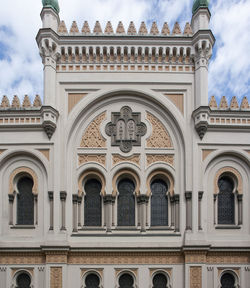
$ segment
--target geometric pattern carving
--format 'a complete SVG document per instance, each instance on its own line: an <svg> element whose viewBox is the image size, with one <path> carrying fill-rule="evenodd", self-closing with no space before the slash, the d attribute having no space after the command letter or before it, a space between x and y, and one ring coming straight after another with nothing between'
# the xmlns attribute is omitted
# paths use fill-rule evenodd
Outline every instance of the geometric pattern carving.
<svg viewBox="0 0 250 288"><path fill-rule="evenodd" d="M173 147L171 138L170 138L169 134L164 126L160 121L160 120L155 117L155 116L148 112L147 113L147 118L150 122L152 126L152 134L147 140L147 147L156 148L168 148Z"/></svg>
<svg viewBox="0 0 250 288"><path fill-rule="evenodd" d="M62 267L51 267L50 270L50 288L62 288Z"/></svg>
<svg viewBox="0 0 250 288"><path fill-rule="evenodd" d="M132 162L138 165L140 165L140 154L134 154L129 157L125 157L118 154L113 154L112 157L113 155L112 161L113 159L113 165L116 165L117 163L124 162Z"/></svg>
<svg viewBox="0 0 250 288"><path fill-rule="evenodd" d="M15 169L10 176L9 183L9 194L13 194L14 192L14 179L16 176L17 175L21 173L25 173L29 174L32 178L33 182L33 186L32 191L33 194L37 194L38 192L38 178L34 171L31 169L27 167L20 167L16 169Z"/></svg>
<svg viewBox="0 0 250 288"><path fill-rule="evenodd" d="M152 163L159 162L165 162L172 166L174 165L174 155L158 154L147 154L147 164L148 166L152 164Z"/></svg>
<svg viewBox="0 0 250 288"><path fill-rule="evenodd" d="M146 134L147 128L145 124L141 120L141 113L137 112L132 112L131 107L125 106L121 108L120 112L111 112L111 121L106 126L105 130L107 135L111 137L111 146L120 146L120 150L125 153L130 152L133 146L141 146L141 137Z"/></svg>
<svg viewBox="0 0 250 288"><path fill-rule="evenodd" d="M198 266L196 267L190 267L190 288L201 288L202 286L202 267Z"/></svg>
<svg viewBox="0 0 250 288"><path fill-rule="evenodd" d="M104 166L106 165L106 155L104 154L85 154L83 155L78 155L78 165L80 166L82 164L90 162L96 162Z"/></svg>
<svg viewBox="0 0 250 288"><path fill-rule="evenodd" d="M89 125L83 134L81 142L80 147L85 147L89 148L98 147L96 148L102 147L106 147L106 139L101 135L100 128L101 123L106 119L106 112L103 112L94 119Z"/></svg>

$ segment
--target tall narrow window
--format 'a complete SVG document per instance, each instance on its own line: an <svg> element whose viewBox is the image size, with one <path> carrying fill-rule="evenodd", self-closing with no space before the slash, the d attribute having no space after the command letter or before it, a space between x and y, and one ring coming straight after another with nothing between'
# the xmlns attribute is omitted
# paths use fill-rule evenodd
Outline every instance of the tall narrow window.
<svg viewBox="0 0 250 288"><path fill-rule="evenodd" d="M20 179L19 180L17 184L18 193L17 198L17 224L20 225L34 225L34 196L32 192L33 182L34 181L30 178L25 176Z"/></svg>
<svg viewBox="0 0 250 288"><path fill-rule="evenodd" d="M85 282L85 287L88 288L99 288L100 282L100 281L99 277L95 274L90 274L86 277Z"/></svg>
<svg viewBox="0 0 250 288"><path fill-rule="evenodd" d="M151 201L151 226L167 226L168 224L168 200L166 192L167 194L168 187L166 183L162 180L160 179L155 179L151 184L151 194L152 192Z"/></svg>
<svg viewBox="0 0 250 288"><path fill-rule="evenodd" d="M222 275L221 280L221 288L234 288L235 286L235 278L232 274L228 273L226 273Z"/></svg>
<svg viewBox="0 0 250 288"><path fill-rule="evenodd" d="M118 184L118 190L119 194L118 199L118 226L134 226L135 224L135 201L134 194L135 186L132 180L128 179L122 179Z"/></svg>
<svg viewBox="0 0 250 288"><path fill-rule="evenodd" d="M101 187L101 183L97 180L95 179L91 179L86 182L84 189L85 187L85 191L84 212L84 222L85 226L101 226L102 218L102 211L101 194L100 196L102 185Z"/></svg>
<svg viewBox="0 0 250 288"><path fill-rule="evenodd" d="M159 273L155 275L153 279L153 288L166 288L167 286L167 278L164 274L160 273Z"/></svg>
<svg viewBox="0 0 250 288"><path fill-rule="evenodd" d="M126 273L126 274L121 275L119 279L119 288L133 288L134 286L134 281L133 277L129 274Z"/></svg>
<svg viewBox="0 0 250 288"><path fill-rule="evenodd" d="M219 188L218 201L218 224L234 224L235 222L235 209L233 189L234 189L234 184L231 178L226 176L224 176L219 179L218 184Z"/></svg>
<svg viewBox="0 0 250 288"><path fill-rule="evenodd" d="M17 288L30 288L31 280L29 275L25 273L20 274L18 275L16 280Z"/></svg>

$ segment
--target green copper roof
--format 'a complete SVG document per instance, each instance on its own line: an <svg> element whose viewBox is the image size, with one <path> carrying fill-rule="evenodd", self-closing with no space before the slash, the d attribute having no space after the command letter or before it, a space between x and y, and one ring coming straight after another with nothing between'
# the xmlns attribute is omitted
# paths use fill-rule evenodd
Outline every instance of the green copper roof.
<svg viewBox="0 0 250 288"><path fill-rule="evenodd" d="M209 2L209 0L194 0L192 11L193 15L199 8L208 8Z"/></svg>
<svg viewBox="0 0 250 288"><path fill-rule="evenodd" d="M58 0L42 0L43 7L48 7L52 8L55 12L59 13L60 12L59 3L58 5Z"/></svg>

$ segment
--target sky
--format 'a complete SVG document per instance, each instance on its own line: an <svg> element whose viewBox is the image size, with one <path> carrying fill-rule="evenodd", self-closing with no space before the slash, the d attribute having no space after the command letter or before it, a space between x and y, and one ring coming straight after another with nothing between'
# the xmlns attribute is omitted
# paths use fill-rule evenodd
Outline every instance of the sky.
<svg viewBox="0 0 250 288"><path fill-rule="evenodd" d="M37 33L42 24L40 17L42 6L42 0L14 0L5 2L0 8L0 98L6 94L11 101L13 95L18 95L22 100L26 93L33 99L37 93L43 98L43 67L35 39ZM224 94L229 100L236 95L239 101L246 95L250 101L250 6L250 0L211 0L209 6L211 14L210 27L215 36L216 40L209 66L209 98L213 95L219 100ZM60 19L64 20L69 31L73 19L77 21L80 30L85 19L89 22L91 29L93 29L95 21L99 20L104 30L107 21L111 21L114 29L116 29L118 22L122 21L126 30L130 21L134 21L138 31L141 21L145 21L149 30L153 21L157 22L159 30L164 22L168 22L171 31L174 24L178 20L183 31L186 22L191 22L193 0L65 0L59 0L60 10Z"/></svg>

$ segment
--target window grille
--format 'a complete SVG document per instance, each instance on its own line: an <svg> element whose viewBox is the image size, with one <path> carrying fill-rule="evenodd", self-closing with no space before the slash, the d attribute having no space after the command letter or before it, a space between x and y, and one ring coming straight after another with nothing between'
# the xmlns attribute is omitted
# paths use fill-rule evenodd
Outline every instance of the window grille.
<svg viewBox="0 0 250 288"><path fill-rule="evenodd" d="M151 226L167 226L168 224L168 199L166 194L168 189L167 185L166 184L163 180L157 179L151 183L151 190L152 194L151 199Z"/></svg>
<svg viewBox="0 0 250 288"><path fill-rule="evenodd" d="M135 199L133 194L135 189L135 187L134 182L129 179L122 179L118 184L118 190L119 194L118 199L118 226L134 226L135 224Z"/></svg>
<svg viewBox="0 0 250 288"><path fill-rule="evenodd" d="M90 274L86 277L85 282L86 288L99 288L100 281L98 276L94 274Z"/></svg>
<svg viewBox="0 0 250 288"><path fill-rule="evenodd" d="M25 273L21 273L23 274L18 275L16 282L17 284L17 288L30 288L31 280L29 275Z"/></svg>
<svg viewBox="0 0 250 288"><path fill-rule="evenodd" d="M133 277L129 274L124 274L120 276L119 281L119 288L133 288L134 282L134 281Z"/></svg>
<svg viewBox="0 0 250 288"><path fill-rule="evenodd" d="M223 177L219 179L218 184L219 188L218 201L218 224L234 224L235 222L234 217L235 219L235 209L233 189L234 189L234 184L232 180L228 177Z"/></svg>
<svg viewBox="0 0 250 288"><path fill-rule="evenodd" d="M84 212L84 222L85 226L101 226L102 216L102 211L101 194L100 196L102 185L101 187L101 183L97 180L95 179L91 179L86 182L85 187L85 191Z"/></svg>
<svg viewBox="0 0 250 288"><path fill-rule="evenodd" d="M155 275L153 279L153 288L166 288L167 286L167 279L165 275L161 273L159 273Z"/></svg>
<svg viewBox="0 0 250 288"><path fill-rule="evenodd" d="M221 288L234 288L235 286L235 279L233 275L229 273L225 273L221 278L221 286L222 284Z"/></svg>
<svg viewBox="0 0 250 288"><path fill-rule="evenodd" d="M32 192L33 182L32 178L26 177L22 177L18 182L17 187L19 192L17 196L17 224L20 225L34 225L34 196Z"/></svg>

